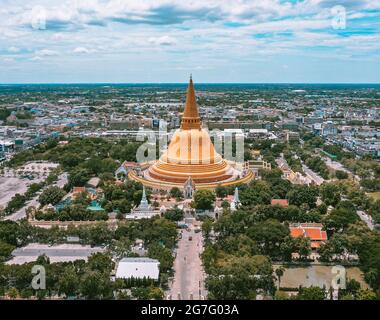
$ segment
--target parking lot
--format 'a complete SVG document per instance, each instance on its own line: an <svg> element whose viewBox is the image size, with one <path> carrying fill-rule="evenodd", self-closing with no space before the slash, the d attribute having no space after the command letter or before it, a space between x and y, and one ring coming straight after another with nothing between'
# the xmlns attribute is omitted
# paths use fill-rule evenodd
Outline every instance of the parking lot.
<svg viewBox="0 0 380 320"><path fill-rule="evenodd" d="M7 204L16 193L22 194L26 192L28 185L33 182L32 181L28 179L24 179L16 177L0 177L0 207L6 207Z"/></svg>

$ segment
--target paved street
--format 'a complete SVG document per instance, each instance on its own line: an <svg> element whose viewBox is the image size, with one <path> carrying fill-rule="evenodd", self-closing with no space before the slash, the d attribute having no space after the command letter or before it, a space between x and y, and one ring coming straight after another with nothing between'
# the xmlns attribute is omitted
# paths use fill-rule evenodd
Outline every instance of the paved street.
<svg viewBox="0 0 380 320"><path fill-rule="evenodd" d="M324 179L317 174L306 166L307 165L302 164L302 168L307 177L308 177L312 180L318 185L319 185L323 184L324 180Z"/></svg>
<svg viewBox="0 0 380 320"><path fill-rule="evenodd" d="M27 202L25 206L11 215L4 217L4 220L8 220L15 221L20 220L26 217L26 209L29 207L38 207L39 205L38 198L40 193L38 193L34 198ZM57 182L52 185L60 186L58 187L62 188L67 182L67 174L63 172L58 178Z"/></svg>
<svg viewBox="0 0 380 320"><path fill-rule="evenodd" d="M203 244L202 246L203 238L201 232L197 233L196 234L192 227L190 232L185 230L182 231L182 239L179 240L177 254L174 264L175 276L169 294L172 300L181 300L192 299L196 300L201 299L205 296L204 281L205 275L202 266L200 256L199 256L203 249ZM190 242L189 237L193 237Z"/></svg>

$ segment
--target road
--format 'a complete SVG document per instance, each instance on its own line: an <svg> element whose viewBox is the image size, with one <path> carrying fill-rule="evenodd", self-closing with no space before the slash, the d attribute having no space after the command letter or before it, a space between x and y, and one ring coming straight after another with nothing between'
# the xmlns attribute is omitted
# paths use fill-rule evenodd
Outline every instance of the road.
<svg viewBox="0 0 380 320"><path fill-rule="evenodd" d="M203 249L203 238L201 232L195 233L193 227L190 227L190 231L182 230L182 237L178 243L177 255L174 264L175 276L169 292L169 299L176 300L186 300L191 299L198 300L203 299L206 294L204 287L205 274L203 270L200 254ZM193 237L190 242L189 237Z"/></svg>
<svg viewBox="0 0 380 320"><path fill-rule="evenodd" d="M324 180L324 179L317 174L306 166L307 165L302 164L302 168L304 172L306 175L307 176L318 185L319 185L323 184Z"/></svg>
<svg viewBox="0 0 380 320"><path fill-rule="evenodd" d="M14 213L10 215L4 217L3 220L8 220L15 221L20 220L26 217L26 209L29 207L38 207L39 205L38 198L40 193L38 193L34 198L27 202L25 206ZM59 176L57 181L53 184L55 186L59 186L61 189L67 182L67 175L68 174L64 173Z"/></svg>
<svg viewBox="0 0 380 320"><path fill-rule="evenodd" d="M361 220L366 223L368 227L370 230L374 230L374 222L371 216L369 216L366 212L358 210L357 213Z"/></svg>

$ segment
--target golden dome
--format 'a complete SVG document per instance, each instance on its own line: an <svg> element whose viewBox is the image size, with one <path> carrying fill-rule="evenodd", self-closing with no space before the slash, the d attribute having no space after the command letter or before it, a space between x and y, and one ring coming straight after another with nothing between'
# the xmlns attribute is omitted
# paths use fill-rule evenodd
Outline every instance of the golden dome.
<svg viewBox="0 0 380 320"><path fill-rule="evenodd" d="M221 182L231 179L234 171L221 156L215 151L214 146L207 131L201 127L201 123L197 106L195 94L192 80L190 77L185 108L180 129L175 132L167 149L156 163L149 168L147 172L147 178L159 181L178 183L185 183L190 176L196 184L201 183Z"/></svg>

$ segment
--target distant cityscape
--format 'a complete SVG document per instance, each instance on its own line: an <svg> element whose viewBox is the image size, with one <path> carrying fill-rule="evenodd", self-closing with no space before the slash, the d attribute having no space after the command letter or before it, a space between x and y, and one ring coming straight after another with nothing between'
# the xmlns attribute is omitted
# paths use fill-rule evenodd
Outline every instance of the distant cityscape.
<svg viewBox="0 0 380 320"><path fill-rule="evenodd" d="M362 156L367 154L380 157L379 131L379 85L296 85L204 84L200 84L198 91L201 115L209 129L240 129L246 135L265 135L278 138L297 139L301 130L311 132L324 138L328 144L335 144ZM14 150L21 150L35 145L51 137L65 136L69 137L76 136L128 136L133 137L140 128L156 130L165 124L170 130L179 126L183 103L183 93L186 87L180 84L166 85L84 85L1 85L1 96L3 107L0 119L1 131L0 156L3 158Z"/></svg>

